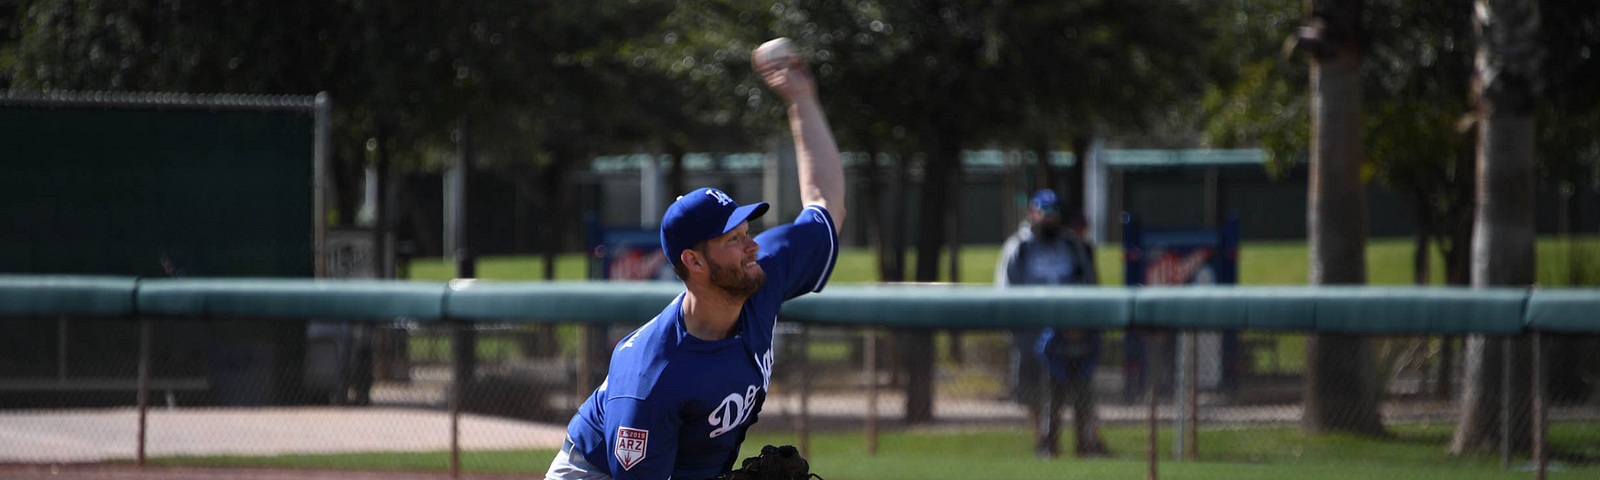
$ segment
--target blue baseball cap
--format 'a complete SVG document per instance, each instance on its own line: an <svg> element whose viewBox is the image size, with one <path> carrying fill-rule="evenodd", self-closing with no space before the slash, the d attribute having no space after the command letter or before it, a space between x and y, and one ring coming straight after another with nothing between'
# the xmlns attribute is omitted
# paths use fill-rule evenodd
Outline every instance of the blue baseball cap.
<svg viewBox="0 0 1600 480"><path fill-rule="evenodd" d="M1051 189L1044 189L1034 193L1029 203L1030 208L1036 211L1045 212L1059 212L1061 208L1057 195Z"/></svg>
<svg viewBox="0 0 1600 480"><path fill-rule="evenodd" d="M666 211L661 224L661 242L667 258L675 265L679 262L679 254L684 250L693 248L698 242L716 237L730 232L743 222L761 217L770 208L767 203L761 202L740 206L725 193L715 188L702 188L679 197Z"/></svg>

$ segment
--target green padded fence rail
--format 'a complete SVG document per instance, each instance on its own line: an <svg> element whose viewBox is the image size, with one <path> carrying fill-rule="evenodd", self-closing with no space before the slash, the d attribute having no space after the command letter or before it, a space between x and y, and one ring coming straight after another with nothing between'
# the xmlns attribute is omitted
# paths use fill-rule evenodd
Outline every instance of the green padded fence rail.
<svg viewBox="0 0 1600 480"><path fill-rule="evenodd" d="M1312 331L1363 333L1465 333L1514 334L1532 329L1551 332L1600 333L1600 289L1556 289L1338 286L1334 287L1169 287L1153 288L1013 287L935 284L837 285L787 303L782 314L792 320L826 324L943 328L998 328L1050 326L1116 329L1135 327ZM643 322L659 313L683 288L674 282L407 282L403 281L224 278L142 279L129 277L0 275L0 317L33 317L62 315L296 318L503 321Z"/></svg>
<svg viewBox="0 0 1600 480"><path fill-rule="evenodd" d="M1526 314L1528 327L1532 329L1555 332L1588 333L1600 333L1600 290L1590 289L1540 289L1533 292L1529 299Z"/></svg>
<svg viewBox="0 0 1600 480"><path fill-rule="evenodd" d="M0 275L0 316L23 317L71 315L104 316L128 316L134 314L134 296L137 280L133 277L16 275Z"/></svg>
<svg viewBox="0 0 1600 480"><path fill-rule="evenodd" d="M590 322L594 323L623 322L641 323L655 317L683 290L682 284L674 282L562 282L530 283L464 282L454 281L445 301L445 314L450 318L466 320L534 320Z"/></svg>
<svg viewBox="0 0 1600 480"><path fill-rule="evenodd" d="M1206 286L1142 288L1135 294L1133 326L1209 329L1289 330L1377 333L1479 333L1504 334L1521 332L1524 328L1523 307L1528 295L1527 289L1479 289L1436 287L1367 287L1345 286L1311 287L1236 287Z"/></svg>
<svg viewBox="0 0 1600 480"><path fill-rule="evenodd" d="M440 282L422 282L354 280L272 279L223 279L186 278L144 280L139 283L137 297L139 314L202 317L323 318L338 319L382 319L405 318L421 321L436 321L443 317L442 307L446 286Z"/></svg>
<svg viewBox="0 0 1600 480"><path fill-rule="evenodd" d="M1119 329L1127 326L1133 309L1131 289L1118 288L1070 287L1016 287L1003 289L992 286L905 284L907 285L829 286L822 293L803 296L784 305L781 315L786 318L811 322L839 324L937 328L964 327L988 328L1056 326Z"/></svg>

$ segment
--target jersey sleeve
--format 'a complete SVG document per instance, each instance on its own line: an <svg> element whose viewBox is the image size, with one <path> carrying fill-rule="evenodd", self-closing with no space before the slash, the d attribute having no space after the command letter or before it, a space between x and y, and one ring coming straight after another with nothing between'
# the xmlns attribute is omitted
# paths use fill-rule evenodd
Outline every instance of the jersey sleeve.
<svg viewBox="0 0 1600 480"><path fill-rule="evenodd" d="M837 258L839 247L838 231L829 213L822 206L810 205L802 210L800 214L792 223L771 228L755 237L761 247L762 265L767 274L767 282L781 288L785 301L810 292L820 292L826 284Z"/></svg>
<svg viewBox="0 0 1600 480"><path fill-rule="evenodd" d="M614 397L606 402L607 413L605 429L607 441L605 451L607 455L606 461L615 480L667 480L673 475L678 447L678 433L683 421L671 410L646 400L628 397Z"/></svg>
<svg viewBox="0 0 1600 480"><path fill-rule="evenodd" d="M1021 242L1014 236L1007 239L1003 244L1000 251L995 272L995 285L1006 286L1022 283L1020 278L1016 278L1020 275L1021 270L1017 264Z"/></svg>

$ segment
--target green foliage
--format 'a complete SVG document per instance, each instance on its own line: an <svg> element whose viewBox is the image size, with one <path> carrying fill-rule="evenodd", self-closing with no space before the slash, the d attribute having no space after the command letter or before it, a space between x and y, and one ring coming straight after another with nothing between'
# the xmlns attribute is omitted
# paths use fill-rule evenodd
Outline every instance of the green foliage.
<svg viewBox="0 0 1600 480"><path fill-rule="evenodd" d="M1310 132L1309 123L1309 107L1303 89L1291 85L1287 80L1295 77L1284 63L1273 59L1257 61L1242 68L1235 82L1227 86L1210 85L1202 97L1203 109L1208 118L1203 131L1208 146L1218 148L1241 148L1254 145L1267 153L1266 169L1270 176L1281 178L1294 166L1305 161Z"/></svg>
<svg viewBox="0 0 1600 480"><path fill-rule="evenodd" d="M1363 19L1366 37L1362 75L1365 101L1364 141L1368 171L1375 178L1425 200L1422 207L1450 216L1450 205L1473 202L1470 196L1459 193L1460 185L1474 182L1469 165L1459 166L1461 157L1472 153L1470 130L1461 130L1463 118L1472 113L1469 90L1474 49L1469 4L1445 0L1369 0ZM1302 160L1309 144L1305 68L1296 60L1278 58L1274 42L1288 37L1299 18L1292 3L1239 0L1213 14L1211 21L1232 26L1243 40L1225 38L1213 48L1219 70L1204 97L1206 143L1218 147L1258 146L1266 150L1275 172ZM1600 68L1592 52L1600 49L1600 31L1593 27L1600 18L1600 6L1588 1L1546 0L1541 3L1545 44L1552 51L1546 68L1548 100L1540 108L1539 150L1541 170L1560 179L1596 181L1594 165L1600 161L1600 141L1591 133L1599 121L1600 96L1591 85Z"/></svg>
<svg viewBox="0 0 1600 480"><path fill-rule="evenodd" d="M10 88L16 73L17 44L19 40L22 25L18 20L22 12L23 0L0 0L0 89Z"/></svg>
<svg viewBox="0 0 1600 480"><path fill-rule="evenodd" d="M1540 6L1544 22L1541 26L1548 57L1544 70L1545 76L1545 98L1537 112L1538 132L1537 151L1542 176L1573 186L1586 184L1592 188L1600 188L1600 137L1592 133L1600 130L1600 93L1594 86L1594 78L1600 78L1600 62L1595 57L1600 54L1600 3L1578 0L1541 0Z"/></svg>

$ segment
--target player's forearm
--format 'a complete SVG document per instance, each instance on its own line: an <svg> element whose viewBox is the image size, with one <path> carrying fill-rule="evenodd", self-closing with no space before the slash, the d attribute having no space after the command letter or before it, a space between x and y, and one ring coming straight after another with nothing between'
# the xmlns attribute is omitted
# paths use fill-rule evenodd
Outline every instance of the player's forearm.
<svg viewBox="0 0 1600 480"><path fill-rule="evenodd" d="M788 114L795 145L799 186L802 203L806 205L821 205L830 213L837 229L843 224L846 215L845 198L845 180L838 149L825 116L815 96L805 96L789 103Z"/></svg>

